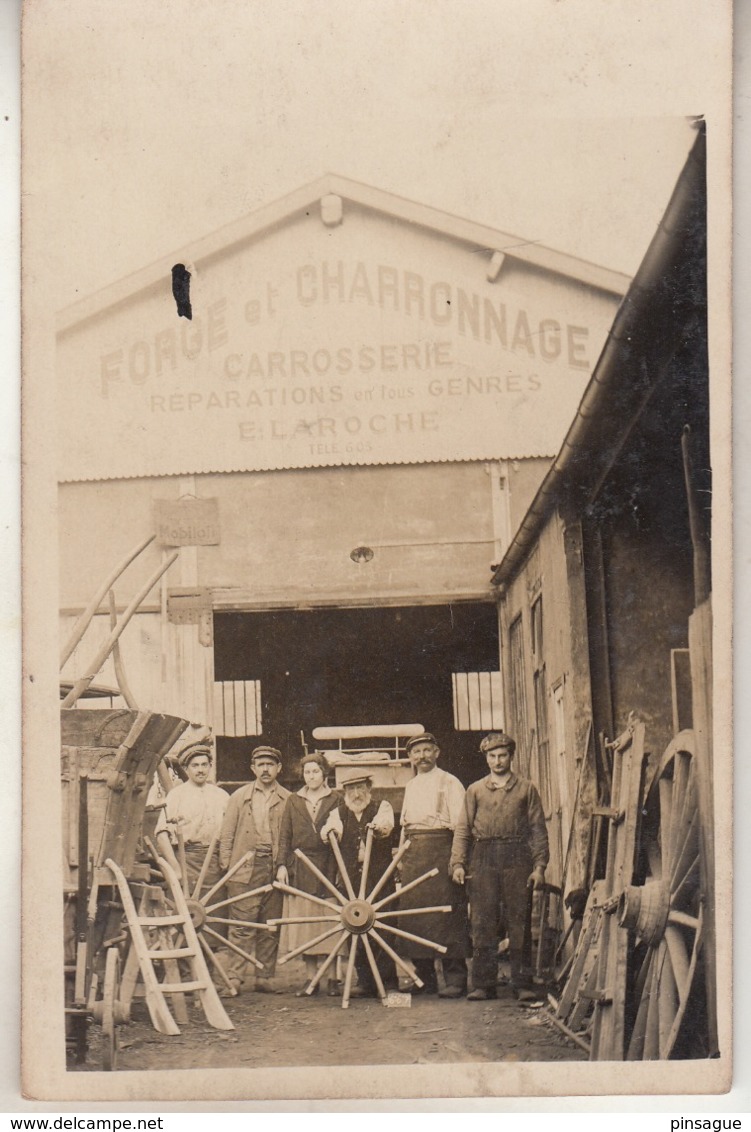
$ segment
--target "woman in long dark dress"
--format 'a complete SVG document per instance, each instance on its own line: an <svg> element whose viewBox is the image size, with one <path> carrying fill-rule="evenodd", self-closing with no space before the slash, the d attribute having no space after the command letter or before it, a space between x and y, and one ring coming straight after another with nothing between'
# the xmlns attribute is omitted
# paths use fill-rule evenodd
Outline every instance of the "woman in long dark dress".
<svg viewBox="0 0 751 1132"><path fill-rule="evenodd" d="M321 830L329 815L342 801L342 795L328 786L326 780L328 766L323 757L315 752L304 756L301 765L305 786L287 798L281 824L277 880L291 885L315 896L331 898L331 894L299 858L295 856L294 849L300 849L333 882L336 876L336 864L330 846L321 839ZM321 934L329 924L319 923L285 925L284 951L290 951ZM285 916L319 916L326 913L321 905L290 894L287 898ZM304 955L307 984L314 975L322 959L330 950L332 942L329 938ZM329 991L336 993L336 980L329 978Z"/></svg>

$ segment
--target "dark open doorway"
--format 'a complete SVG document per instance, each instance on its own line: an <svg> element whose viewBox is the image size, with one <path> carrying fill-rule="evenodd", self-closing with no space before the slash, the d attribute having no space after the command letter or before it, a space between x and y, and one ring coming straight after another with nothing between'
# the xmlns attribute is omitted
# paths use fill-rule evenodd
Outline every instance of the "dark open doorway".
<svg viewBox="0 0 751 1132"><path fill-rule="evenodd" d="M471 712L475 686L490 687L490 678L475 676L499 670L498 624L495 605L490 602L394 608L222 613L215 614L215 680L220 681L258 681L262 720L261 738L222 737L217 727L218 777L223 780L248 779L248 752L259 741L279 746L286 760L282 780L290 785L295 783L295 765L301 752L300 731L310 740L313 727L324 725L421 723L436 736L442 748L441 765L467 783L481 776L486 766L477 753L479 734L502 721L502 706L496 693L491 716L488 695L483 691L482 712ZM457 693L465 700L457 706ZM456 692L457 678L463 690ZM494 689L501 684L493 678Z"/></svg>

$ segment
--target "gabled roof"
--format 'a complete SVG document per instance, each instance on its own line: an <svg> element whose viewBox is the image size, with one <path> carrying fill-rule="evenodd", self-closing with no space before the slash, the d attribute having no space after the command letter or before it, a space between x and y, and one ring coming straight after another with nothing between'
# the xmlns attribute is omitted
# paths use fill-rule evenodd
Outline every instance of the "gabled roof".
<svg viewBox="0 0 751 1132"><path fill-rule="evenodd" d="M61 334L117 306L169 276L173 265L182 261L200 267L230 248L244 244L307 211L328 194L335 194L354 204L490 252L499 251L508 257L616 295L624 295L630 281L628 276L512 235L334 174L329 174L217 230L187 247L163 257L142 269L67 307L58 316L57 329Z"/></svg>

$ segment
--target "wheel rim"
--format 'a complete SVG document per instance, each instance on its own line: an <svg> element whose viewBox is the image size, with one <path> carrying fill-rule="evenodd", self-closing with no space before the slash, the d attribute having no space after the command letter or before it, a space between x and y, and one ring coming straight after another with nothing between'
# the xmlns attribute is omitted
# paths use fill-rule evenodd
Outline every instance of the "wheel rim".
<svg viewBox="0 0 751 1132"><path fill-rule="evenodd" d="M104 1041L102 1054L103 1068L107 1071L115 1070L119 1043L118 1038L117 1017L118 1011L117 1007L120 984L120 956L117 948L113 947L107 951L103 989L102 1018L102 1029Z"/></svg>
<svg viewBox="0 0 751 1132"><path fill-rule="evenodd" d="M647 948L635 985L636 1014L627 1052L628 1060L670 1059L683 1025L701 955L703 918L700 884L700 850L698 800L695 778L693 734L684 731L666 750L647 799L647 808L659 808L659 820L646 851L651 875L642 886L630 886L621 897L618 920Z"/></svg>

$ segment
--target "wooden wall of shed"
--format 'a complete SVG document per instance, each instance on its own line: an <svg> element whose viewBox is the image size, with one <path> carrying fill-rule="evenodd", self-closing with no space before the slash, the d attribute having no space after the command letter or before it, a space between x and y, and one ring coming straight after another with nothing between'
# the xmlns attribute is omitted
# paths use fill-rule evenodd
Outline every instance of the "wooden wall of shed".
<svg viewBox="0 0 751 1132"><path fill-rule="evenodd" d="M213 648L200 645L197 625L179 625L163 623L159 613L141 613L134 616L120 638L121 653L129 685L139 707L180 717L200 726L211 726L214 670ZM62 678L70 680L78 678L87 673L91 659L110 632L109 617L97 615L63 670ZM95 684L115 688L117 684L111 656L95 679ZM65 640L75 623L75 617L63 615L60 622L61 640ZM87 706L102 706L110 701L87 701ZM113 700L113 706L123 707L126 703L120 698Z"/></svg>
<svg viewBox="0 0 751 1132"><path fill-rule="evenodd" d="M546 879L560 885L570 836L571 846L565 891L582 884L586 868L589 816L596 792L592 752L590 680L587 623L583 581L580 526L574 518L567 522L557 510L547 521L529 557L502 597L501 616L508 729L520 742L519 772L525 773L524 746L529 754L528 772L544 798L549 793L550 803L547 812L551 857ZM521 617L528 724L526 739L519 734L520 722L512 717L513 696L511 691L510 628ZM540 669L547 713L547 756L537 736L534 677L534 668ZM543 624L542 654L535 657L532 645L532 608L540 598L542 602Z"/></svg>

